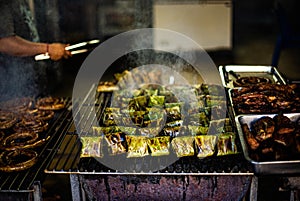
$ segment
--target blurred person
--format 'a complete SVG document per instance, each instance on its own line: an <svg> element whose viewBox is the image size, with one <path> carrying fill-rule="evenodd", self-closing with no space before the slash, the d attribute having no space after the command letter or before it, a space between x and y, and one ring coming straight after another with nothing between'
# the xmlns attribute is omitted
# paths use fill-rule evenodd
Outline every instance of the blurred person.
<svg viewBox="0 0 300 201"><path fill-rule="evenodd" d="M39 37L38 32L32 15L27 0L0 0L0 9L1 13L0 18L0 100L3 100L15 97L19 97L30 96L35 97L44 93L46 82L46 66L45 62L38 62L34 60L34 56L40 54L48 54L51 60L56 61L69 58L71 55L70 51L65 50L66 44L58 43L41 43Z"/></svg>

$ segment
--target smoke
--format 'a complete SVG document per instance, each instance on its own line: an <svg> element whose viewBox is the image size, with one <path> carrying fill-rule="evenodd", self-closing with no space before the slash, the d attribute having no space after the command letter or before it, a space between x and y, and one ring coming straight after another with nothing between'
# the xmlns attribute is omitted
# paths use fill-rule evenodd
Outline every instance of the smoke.
<svg viewBox="0 0 300 201"><path fill-rule="evenodd" d="M0 73L1 73L0 78L0 91L1 95L0 100L6 100L18 97L35 97L40 96L41 92L45 90L46 76L45 66L36 66L32 58L25 58L5 56L7 58L1 62Z"/></svg>
<svg viewBox="0 0 300 201"><path fill-rule="evenodd" d="M219 73L213 62L205 51L200 53L194 50L200 48L194 41L181 34L167 30L157 29L138 29L117 35L105 41L92 52L89 55L82 65L77 75L74 85L72 97L73 107L73 114L75 125L79 135L86 135L85 129L80 122L86 122L85 125L98 126L97 122L91 119L97 119L96 109L93 105L95 101L96 93L91 87L98 83L102 76L110 70L110 72L117 71L121 71L120 66L127 67L129 74L121 74L123 79L119 81L123 89L129 89L132 93L133 89L138 89L140 85L144 86L148 84L162 85L166 85L179 102L194 103L197 99L195 90L189 91L189 86L196 83L206 83L207 80L216 83ZM183 52L182 49L178 50L169 51L163 48L153 48L153 32L162 32L169 35L172 40L180 41L181 43L193 45L191 52ZM112 161L110 157L99 158L100 162L113 169L124 171L130 171L134 168L129 160L118 158ZM161 169L174 162L178 158L171 156L168 160L164 160L164 164L158 163L152 164L154 170ZM84 116L84 109L83 105L90 107L90 115ZM142 164L147 164L147 167L143 167L148 173L151 168L145 160ZM202 82L194 76L201 76L204 82ZM185 86L183 88L177 87L176 84ZM119 94L113 94L114 97ZM144 97L141 103L145 101ZM136 170L140 171L141 167ZM133 97L129 93L129 97ZM118 105L118 103L112 105Z"/></svg>
<svg viewBox="0 0 300 201"><path fill-rule="evenodd" d="M195 84L196 80L202 80L197 77L198 73L194 69L192 65L187 62L184 58L171 52L157 49L154 48L155 33L156 29L149 29L146 31L142 31L137 34L128 34L129 36L126 42L129 50L134 50L124 55L111 65L110 68L117 69L122 71L127 70L131 70L138 67L146 65L161 65L166 66L172 68L176 72L184 75L185 79L191 81L190 85L191 84ZM159 69L161 74L168 75L165 73L169 73L170 78L175 75L170 74L170 71L164 73L165 68ZM188 53L184 56L194 57L196 55L192 53Z"/></svg>

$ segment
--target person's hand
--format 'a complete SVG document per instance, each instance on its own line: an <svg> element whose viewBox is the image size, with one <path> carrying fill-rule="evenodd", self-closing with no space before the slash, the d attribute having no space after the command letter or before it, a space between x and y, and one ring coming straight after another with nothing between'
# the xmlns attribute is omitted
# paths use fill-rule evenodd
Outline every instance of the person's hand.
<svg viewBox="0 0 300 201"><path fill-rule="evenodd" d="M67 59L68 58L71 56L72 56L70 51L64 49L68 46L66 44L56 43L51 43L53 44L49 44L48 49L48 53L50 57L51 60L56 61L57 61L63 58Z"/></svg>

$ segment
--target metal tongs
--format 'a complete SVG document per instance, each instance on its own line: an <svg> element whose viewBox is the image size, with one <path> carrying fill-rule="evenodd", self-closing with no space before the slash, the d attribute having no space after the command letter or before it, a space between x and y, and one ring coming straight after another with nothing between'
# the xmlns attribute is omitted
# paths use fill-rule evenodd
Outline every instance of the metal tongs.
<svg viewBox="0 0 300 201"><path fill-rule="evenodd" d="M82 42L68 46L64 49L67 50L72 50L74 51L71 51L71 53L72 55L77 54L83 53L88 51L90 50L86 48L84 49L75 50L72 49L80 48L78 47L83 47L89 45L100 43L100 40L95 39L95 40L88 41L86 42ZM47 54L38 54L40 55L36 55L35 58L36 61L41 60L51 59L49 58L51 57Z"/></svg>

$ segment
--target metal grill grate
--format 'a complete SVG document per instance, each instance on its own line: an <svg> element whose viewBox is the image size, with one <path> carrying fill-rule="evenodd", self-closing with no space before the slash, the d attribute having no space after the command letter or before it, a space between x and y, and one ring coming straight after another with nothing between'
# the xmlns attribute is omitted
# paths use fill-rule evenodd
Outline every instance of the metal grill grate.
<svg viewBox="0 0 300 201"><path fill-rule="evenodd" d="M54 151L59 145L59 141L62 141L63 136L60 134L66 132L64 129L63 124L68 124L71 120L71 114L70 109L71 103L70 99L66 99L67 107L68 109L56 113L53 119L49 123L49 127L45 134L45 137L51 136L50 137L43 146L36 149L38 155L38 159L35 165L29 169L24 171L8 173L2 172L0 174L0 181L1 179L0 188L0 193L7 192L25 192L25 193L34 191L32 187L35 181L39 181L41 179L43 171L47 165L50 159L55 152Z"/></svg>
<svg viewBox="0 0 300 201"><path fill-rule="evenodd" d="M156 172L119 172L106 167L94 158L80 158L81 146L80 137L91 131L92 125L88 125L88 122L92 122L96 121L91 114L90 106L88 101L82 104L81 110L83 118L78 121L82 126L81 133L77 133L73 122L64 129L66 132L59 148L45 171L46 173L61 174L61 173L68 174L81 174L114 175L128 175L132 174L137 175L207 175L205 176L214 175L253 175L252 170L248 163L244 158L242 154L238 154L201 159L201 160L196 157L185 157L181 158L176 162L161 170ZM101 118L105 107L109 105L111 97L111 93L98 93L95 101L96 115ZM142 159L137 158L132 160L133 164L142 164ZM162 162L165 157L159 157ZM121 156L113 156L116 157L123 157Z"/></svg>

